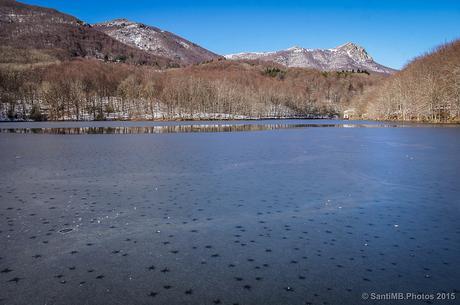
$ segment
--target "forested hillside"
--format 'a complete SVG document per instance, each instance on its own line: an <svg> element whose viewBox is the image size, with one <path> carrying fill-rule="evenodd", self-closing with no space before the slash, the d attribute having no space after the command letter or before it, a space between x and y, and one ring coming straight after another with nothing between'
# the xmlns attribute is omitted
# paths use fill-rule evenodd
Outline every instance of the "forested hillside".
<svg viewBox="0 0 460 305"><path fill-rule="evenodd" d="M131 119L199 119L289 117L338 117L354 96L362 93L365 87L374 83L383 76L346 72L325 72L295 68L283 68L272 63L253 61L231 61L221 60L179 69L156 70L151 67L109 63L95 60L84 59L40 65L31 65L32 69L23 66L4 66L0 71L0 96L3 116L12 119L54 120Z"/></svg>
<svg viewBox="0 0 460 305"><path fill-rule="evenodd" d="M0 120L57 120L152 119L222 119L303 117L318 118L339 116L349 105L353 97L362 93L367 86L374 84L383 76L360 70L356 72L323 72L316 70L285 67L274 62L237 60L229 61L175 35L156 28L123 20L96 26L92 26L74 17L52 9L29 5L11 0L0 0Z"/></svg>
<svg viewBox="0 0 460 305"><path fill-rule="evenodd" d="M143 24L119 20L92 26L72 16L51 9L24 4L11 0L0 0L0 120L79 120L192 119L293 118L330 118L345 115L360 119L423 121L428 122L460 122L460 40L440 47L431 53L415 59L399 72L375 63L365 49L351 43L329 50L293 48L279 52L239 54L226 59L174 34Z"/></svg>
<svg viewBox="0 0 460 305"><path fill-rule="evenodd" d="M380 120L404 120L438 122L445 122L460 121L460 40L453 42L440 47L431 53L415 59L401 71L393 76L386 79L377 86L368 88L363 95L357 96L353 102L362 117Z"/></svg>
<svg viewBox="0 0 460 305"><path fill-rule="evenodd" d="M22 61L21 53L28 55L39 53L55 60L68 60L75 57L92 58L114 62L125 62L133 64L141 64L164 68L179 65L178 63L170 59L152 54L125 44L94 28L90 25L74 17L53 9L30 5L11 0L0 0L0 57L3 63L6 55L11 62Z"/></svg>

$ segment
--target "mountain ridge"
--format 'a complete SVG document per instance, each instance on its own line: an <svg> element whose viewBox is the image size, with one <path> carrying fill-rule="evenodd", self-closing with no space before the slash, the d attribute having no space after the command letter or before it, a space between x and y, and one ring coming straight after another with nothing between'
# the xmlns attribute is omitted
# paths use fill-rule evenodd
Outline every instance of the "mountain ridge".
<svg viewBox="0 0 460 305"><path fill-rule="evenodd" d="M93 27L102 32L121 42L154 55L168 58L179 62L186 65L199 63L221 58L223 57L175 34L156 27L137 22L122 18L94 24Z"/></svg>
<svg viewBox="0 0 460 305"><path fill-rule="evenodd" d="M350 42L331 49L308 49L296 46L283 50L271 52L248 52L221 56L175 34L156 27L128 20L124 18L98 23L91 25L73 16L60 12L55 9L26 4L12 0L0 0L0 43L3 53L7 52L14 57L14 50L42 50L62 60L78 57L85 58L94 58L105 61L124 62L134 64L157 66L163 68L185 66L225 58L233 60L248 59L270 61L289 67L311 68L323 71L357 70L388 74L392 74L397 71L376 62L363 47ZM5 47L13 48L5 51ZM17 55L18 61L22 60Z"/></svg>
<svg viewBox="0 0 460 305"><path fill-rule="evenodd" d="M348 42L335 48L329 49L311 49L295 46L283 50L267 52L245 52L225 55L225 59L235 60L246 59L272 61L288 67L314 68L324 71L357 70L364 70L370 72L389 74L394 74L397 70L381 65L374 60L363 47L351 42Z"/></svg>
<svg viewBox="0 0 460 305"><path fill-rule="evenodd" d="M66 60L77 57L86 58L94 58L109 61L121 61L134 64L144 64L161 67L174 66L178 63L164 57L153 55L120 42L97 30L87 23L75 17L51 8L30 5L12 0L0 0L0 46L23 50L45 50L52 51L57 58Z"/></svg>

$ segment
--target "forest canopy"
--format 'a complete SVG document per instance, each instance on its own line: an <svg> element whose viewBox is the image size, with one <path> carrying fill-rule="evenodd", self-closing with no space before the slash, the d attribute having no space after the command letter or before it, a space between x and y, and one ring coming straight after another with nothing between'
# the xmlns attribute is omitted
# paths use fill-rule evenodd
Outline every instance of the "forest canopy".
<svg viewBox="0 0 460 305"><path fill-rule="evenodd" d="M314 70L295 68L286 68L272 63L252 61L233 61L219 60L182 68L160 70L147 66L137 66L119 63L112 63L91 59L78 59L70 61L56 62L49 61L45 65L19 63L15 65L3 65L0 71L0 94L4 115L11 119L86 120L121 119L208 119L284 117L337 117L350 103L353 97L363 92L364 88L374 84L381 76L347 72L322 72Z"/></svg>

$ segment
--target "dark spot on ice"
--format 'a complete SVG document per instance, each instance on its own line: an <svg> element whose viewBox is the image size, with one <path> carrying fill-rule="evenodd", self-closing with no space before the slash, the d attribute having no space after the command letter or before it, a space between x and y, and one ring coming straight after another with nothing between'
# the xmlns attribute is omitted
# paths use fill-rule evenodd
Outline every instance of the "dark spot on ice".
<svg viewBox="0 0 460 305"><path fill-rule="evenodd" d="M60 230L59 229L59 233L65 234L70 232L74 230L73 228L65 228Z"/></svg>
<svg viewBox="0 0 460 305"><path fill-rule="evenodd" d="M13 278L7 281L9 282L13 282L18 283L21 279L22 281L22 278L16 277Z"/></svg>
<svg viewBox="0 0 460 305"><path fill-rule="evenodd" d="M6 268L2 270L1 269L0 273L8 273L14 271L8 268Z"/></svg>

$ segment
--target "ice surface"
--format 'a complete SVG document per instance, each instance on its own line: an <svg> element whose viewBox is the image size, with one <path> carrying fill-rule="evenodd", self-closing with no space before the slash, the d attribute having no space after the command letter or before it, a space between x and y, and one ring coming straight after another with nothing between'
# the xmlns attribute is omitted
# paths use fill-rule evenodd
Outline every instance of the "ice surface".
<svg viewBox="0 0 460 305"><path fill-rule="evenodd" d="M460 144L460 128L311 128L306 127L252 132L141 134L122 135L90 134L73 135L0 133L0 262L1 304L293 304L370 304L360 298L363 292L458 292L460 244L459 202ZM129 126L154 123L130 122L30 123L34 126L76 126L82 124Z"/></svg>

